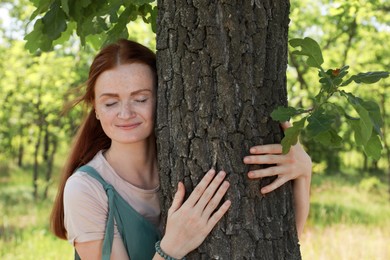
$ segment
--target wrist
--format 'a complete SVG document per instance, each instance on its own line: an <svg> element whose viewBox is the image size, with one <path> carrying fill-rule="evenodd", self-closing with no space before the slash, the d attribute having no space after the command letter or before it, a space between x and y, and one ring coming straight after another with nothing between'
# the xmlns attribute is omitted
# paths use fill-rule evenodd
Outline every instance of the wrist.
<svg viewBox="0 0 390 260"><path fill-rule="evenodd" d="M155 246L156 252L157 253L164 259L167 260L186 260L185 255L174 251L176 250L172 249L165 244L163 240L159 240L161 241L156 242Z"/></svg>

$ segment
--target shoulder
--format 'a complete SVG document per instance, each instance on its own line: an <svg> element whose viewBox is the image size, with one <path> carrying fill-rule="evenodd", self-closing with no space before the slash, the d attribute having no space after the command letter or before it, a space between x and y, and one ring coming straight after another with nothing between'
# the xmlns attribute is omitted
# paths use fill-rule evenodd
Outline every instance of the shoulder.
<svg viewBox="0 0 390 260"><path fill-rule="evenodd" d="M104 193L104 190L101 184L97 180L92 177L86 172L80 170L76 170L68 179L65 184L64 195L66 197L71 197L85 194L92 194L96 195L97 194ZM95 156L87 165L91 166L96 169L96 165L97 167L100 163L101 165L102 150L95 155Z"/></svg>
<svg viewBox="0 0 390 260"><path fill-rule="evenodd" d="M77 171L68 179L65 185L64 192L64 204L65 212L67 208L77 210L82 209L89 206L86 205L94 205L103 209L107 207L107 196L102 184L92 177L88 175L88 173Z"/></svg>
<svg viewBox="0 0 390 260"><path fill-rule="evenodd" d="M73 244L75 241L82 242L97 240L102 239L104 235L105 225L108 208L107 196L101 184L86 173L82 172L75 172L67 181L65 186L63 199L64 207L64 225L67 231L68 240Z"/></svg>

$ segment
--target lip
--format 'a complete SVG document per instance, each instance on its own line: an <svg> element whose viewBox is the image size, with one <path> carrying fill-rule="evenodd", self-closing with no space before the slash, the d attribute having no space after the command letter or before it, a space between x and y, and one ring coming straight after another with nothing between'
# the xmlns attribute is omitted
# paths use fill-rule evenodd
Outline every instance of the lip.
<svg viewBox="0 0 390 260"><path fill-rule="evenodd" d="M124 124L116 125L118 128L126 130L133 129L139 126L140 125L142 124L140 123L133 123L129 124Z"/></svg>

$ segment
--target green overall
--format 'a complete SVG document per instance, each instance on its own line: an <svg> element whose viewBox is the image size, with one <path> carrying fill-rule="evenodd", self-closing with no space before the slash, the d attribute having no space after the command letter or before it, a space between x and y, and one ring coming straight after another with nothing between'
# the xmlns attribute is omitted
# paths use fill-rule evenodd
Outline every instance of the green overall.
<svg viewBox="0 0 390 260"><path fill-rule="evenodd" d="M148 260L152 259L155 253L155 243L162 238L158 229L150 222L141 215L123 199L113 186L107 183L93 167L85 165L78 169L78 171L86 172L102 184L108 198L108 214L106 228L103 242L102 255L102 259L106 260L110 259L114 233L114 218L116 222L117 227L123 241L124 245L131 260ZM75 251L75 259L80 259L79 255Z"/></svg>

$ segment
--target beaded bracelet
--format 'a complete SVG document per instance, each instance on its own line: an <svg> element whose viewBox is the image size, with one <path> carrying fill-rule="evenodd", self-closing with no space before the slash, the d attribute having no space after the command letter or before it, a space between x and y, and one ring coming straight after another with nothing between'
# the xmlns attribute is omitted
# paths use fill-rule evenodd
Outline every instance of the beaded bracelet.
<svg viewBox="0 0 390 260"><path fill-rule="evenodd" d="M175 258L174 258L168 255L162 250L160 246L161 240L160 240L156 242L155 247L156 252L162 257L166 260L180 260ZM180 259L182 260L186 260L186 258L184 257L182 258Z"/></svg>

